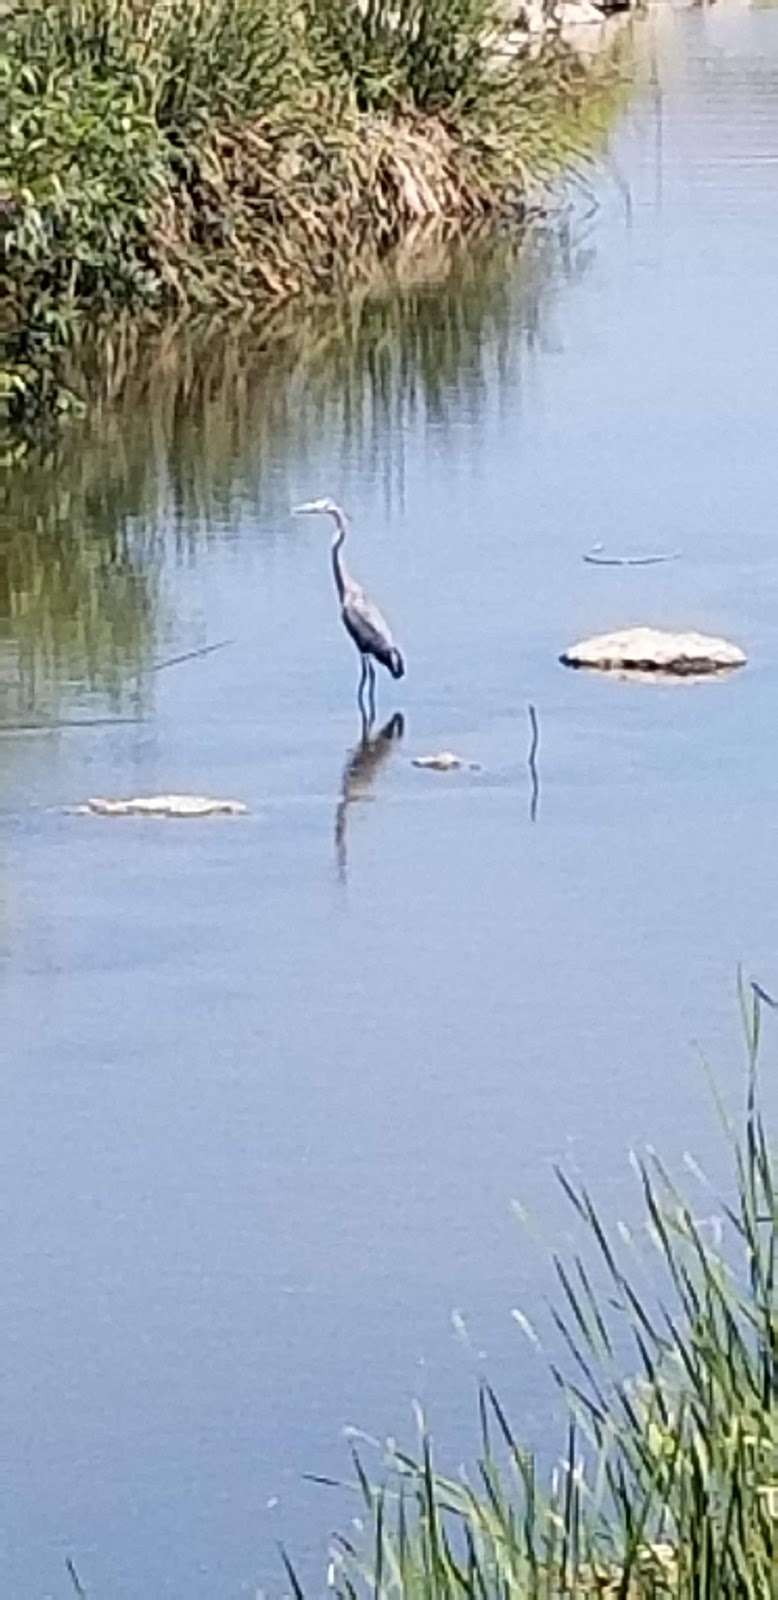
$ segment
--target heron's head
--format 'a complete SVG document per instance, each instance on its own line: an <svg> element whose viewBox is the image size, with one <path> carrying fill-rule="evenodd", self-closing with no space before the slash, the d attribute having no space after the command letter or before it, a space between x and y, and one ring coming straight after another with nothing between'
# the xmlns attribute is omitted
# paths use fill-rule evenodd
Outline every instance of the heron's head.
<svg viewBox="0 0 778 1600"><path fill-rule="evenodd" d="M303 503L293 508L293 514L323 514L338 515L340 509L330 497L324 497Z"/></svg>

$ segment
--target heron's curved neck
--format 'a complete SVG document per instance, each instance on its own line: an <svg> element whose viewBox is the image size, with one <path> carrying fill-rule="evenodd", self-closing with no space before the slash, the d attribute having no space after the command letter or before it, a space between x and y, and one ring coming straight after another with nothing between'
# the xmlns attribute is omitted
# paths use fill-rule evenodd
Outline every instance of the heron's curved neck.
<svg viewBox="0 0 778 1600"><path fill-rule="evenodd" d="M342 603L345 596L348 579L348 575L340 553L348 530L346 519L339 510L333 510L332 515L336 524L336 532L331 549L331 555L334 579L339 599Z"/></svg>

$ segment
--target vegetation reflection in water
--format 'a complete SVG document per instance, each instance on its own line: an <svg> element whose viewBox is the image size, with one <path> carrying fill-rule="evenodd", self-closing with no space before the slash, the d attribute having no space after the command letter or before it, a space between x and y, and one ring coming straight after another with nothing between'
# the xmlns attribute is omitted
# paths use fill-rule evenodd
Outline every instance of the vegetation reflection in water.
<svg viewBox="0 0 778 1600"><path fill-rule="evenodd" d="M73 452L66 462L32 465L16 473L7 490L0 528L0 623L3 637L0 658L0 727L50 721L67 714L86 694L98 692L115 713L122 709L127 687L150 662L159 612L158 573L152 542L143 530L129 527L125 507L133 503L133 486L126 462L115 463L104 449Z"/></svg>
<svg viewBox="0 0 778 1600"><path fill-rule="evenodd" d="M148 703L155 659L176 627L175 598L163 585L165 563L195 559L200 543L236 523L248 468L259 489L258 516L287 516L293 489L309 472L323 437L337 439L367 477L390 473L390 490L402 484L403 436L423 418L445 432L465 408L478 412L488 388L516 387L526 351L542 341L555 288L584 271L591 255L562 220L519 241L511 234L468 245L426 237L410 240L385 268L380 283L335 306L319 307L304 317L293 307L258 326L207 325L185 334L175 328L144 339L134 325L111 335L109 373L87 426L71 428L48 456L30 455L6 474L0 518L0 613L4 637L0 678L0 723L61 718L85 695L101 695L114 712L126 709L130 692L141 709Z"/></svg>

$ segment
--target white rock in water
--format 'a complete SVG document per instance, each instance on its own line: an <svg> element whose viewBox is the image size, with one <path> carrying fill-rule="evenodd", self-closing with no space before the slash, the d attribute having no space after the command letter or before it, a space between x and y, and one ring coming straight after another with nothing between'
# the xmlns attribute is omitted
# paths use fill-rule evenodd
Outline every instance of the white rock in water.
<svg viewBox="0 0 778 1600"><path fill-rule="evenodd" d="M450 751L444 751L437 754L412 758L412 764L416 767L439 771L449 771L468 766L471 770L479 770L477 763L468 762Z"/></svg>
<svg viewBox="0 0 778 1600"><path fill-rule="evenodd" d="M202 796L177 794L158 795L125 799L91 797L83 806L78 808L80 812L103 816L116 816L139 815L167 817L202 817L215 814L228 815L242 815L247 813L247 806L239 801L214 799Z"/></svg>
<svg viewBox="0 0 778 1600"><path fill-rule="evenodd" d="M726 671L746 664L746 656L739 647L725 640L695 632L674 633L642 626L621 630L578 642L567 649L560 658L563 664L574 667L587 667L601 670L649 673L664 673L677 676L702 675Z"/></svg>

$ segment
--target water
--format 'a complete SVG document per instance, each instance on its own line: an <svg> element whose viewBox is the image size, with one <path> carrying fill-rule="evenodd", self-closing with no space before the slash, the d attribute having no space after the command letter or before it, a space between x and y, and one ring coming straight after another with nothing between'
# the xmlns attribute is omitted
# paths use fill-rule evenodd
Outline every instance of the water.
<svg viewBox="0 0 778 1600"><path fill-rule="evenodd" d="M703 1047L733 1104L741 1088L734 977L739 960L768 987L778 982L778 915L769 872L776 846L777 385L772 333L778 248L773 189L778 152L778 11L726 8L659 13L638 28L639 54L656 69L622 121L599 179L597 215L537 238L519 258L508 242L402 266L411 286L264 343L245 337L155 354L152 372L51 466L17 476L4 510L0 614L3 1116L0 1588L14 1597L66 1594L68 1553L93 1596L233 1597L282 1584L274 1542L283 1537L315 1584L329 1528L350 1515L348 1501L302 1482L303 1472L346 1472L343 1424L410 1435L410 1397L428 1404L450 1461L472 1444L472 1376L481 1352L527 1436L542 1438L549 1393L509 1321L513 1304L535 1313L545 1269L509 1212L519 1194L555 1242L570 1226L549 1171L555 1158L591 1177L606 1209L634 1208L626 1152L649 1139L673 1160L688 1146L717 1174L725 1169L696 1054ZM406 730L347 771L357 737L356 662L335 614L324 524L288 519L289 504L324 492L341 498L355 518L350 561L392 618L410 665L405 682L379 684L381 722L402 711ZM729 682L669 689L597 680L562 670L557 653L581 634L642 620L718 631L746 646L750 665ZM198 823L100 822L66 810L87 795L197 790L247 801L249 818ZM593 569L580 558L598 540L612 553L681 549L679 561L648 569ZM410 756L450 747L482 766L446 776L414 769ZM540 799L531 821L527 703L540 714ZM223 651L157 671L168 657L226 638ZM466 1313L474 1348L465 1351L450 1328L453 1307ZM109 719L44 733L9 725Z"/></svg>

